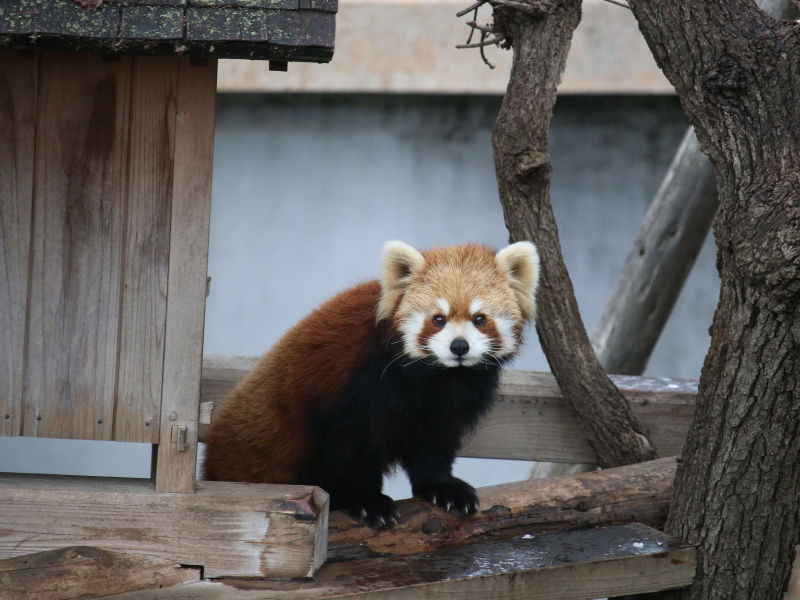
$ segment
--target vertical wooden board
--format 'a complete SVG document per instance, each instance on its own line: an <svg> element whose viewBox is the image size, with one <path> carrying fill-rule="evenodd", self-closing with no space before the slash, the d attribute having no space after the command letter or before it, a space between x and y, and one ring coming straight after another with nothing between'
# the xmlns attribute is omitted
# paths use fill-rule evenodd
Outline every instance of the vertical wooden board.
<svg viewBox="0 0 800 600"><path fill-rule="evenodd" d="M166 316L170 237L170 213L172 204L173 164L177 82L179 59L172 57L134 57L132 66L128 180L128 215L126 223L126 242L123 275L118 383L115 404L113 439L118 441L158 443L159 437Z"/></svg>
<svg viewBox="0 0 800 600"><path fill-rule="evenodd" d="M212 170L217 60L194 60L181 58L179 62L173 191L166 331L160 438L156 470L156 490L167 492L193 492L196 466L199 395L201 375ZM178 427L186 427L186 448L181 452L174 438Z"/></svg>
<svg viewBox="0 0 800 600"><path fill-rule="evenodd" d="M20 434L21 426L25 328L29 274L29 252L32 215L34 148L38 54L30 52L20 53L10 48L0 48L0 340L0 435L11 436Z"/></svg>
<svg viewBox="0 0 800 600"><path fill-rule="evenodd" d="M23 435L32 436L106 440L111 439L116 370L124 210L130 73L130 57L107 60L100 56L76 53L43 52L40 64L34 183L35 217L32 250L29 333L26 356L26 387L24 399Z"/></svg>

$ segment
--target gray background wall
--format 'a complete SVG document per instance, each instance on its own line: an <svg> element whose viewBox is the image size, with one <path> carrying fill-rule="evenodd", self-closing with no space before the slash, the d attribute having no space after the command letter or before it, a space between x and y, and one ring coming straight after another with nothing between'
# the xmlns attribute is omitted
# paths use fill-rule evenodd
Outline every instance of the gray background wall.
<svg viewBox="0 0 800 600"><path fill-rule="evenodd" d="M496 188L490 142L491 128L502 99L493 96L308 95L220 95L218 105L209 268L213 280L207 305L205 353L254 355L264 352L288 327L329 296L360 280L375 277L382 242L398 238L418 247L476 241L502 248L508 241ZM687 126L675 96L561 96L556 105L551 133L552 195L564 253L587 329L594 325L652 197ZM647 375L697 378L709 342L708 329L719 292L712 245L708 240L649 365ZM0 438L0 471L54 472L145 477L149 475L149 446ZM529 464L461 459L455 472L477 486L525 478ZM527 347L514 366L523 369L548 370L534 331L529 331ZM399 498L409 492L402 477L391 480L389 492Z"/></svg>

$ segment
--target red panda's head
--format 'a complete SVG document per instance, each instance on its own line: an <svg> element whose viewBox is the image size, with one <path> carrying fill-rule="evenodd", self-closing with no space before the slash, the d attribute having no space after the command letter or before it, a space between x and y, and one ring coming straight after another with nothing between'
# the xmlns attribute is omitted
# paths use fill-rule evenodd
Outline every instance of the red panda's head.
<svg viewBox="0 0 800 600"><path fill-rule="evenodd" d="M412 358L428 358L445 367L470 366L496 362L517 352L525 323L535 318L535 294L539 273L539 259L534 243L518 242L496 253L484 246L475 244L431 249L421 253L405 243L393 241L384 245L381 261L381 297L377 312L377 320L390 319L402 337L405 354Z"/></svg>

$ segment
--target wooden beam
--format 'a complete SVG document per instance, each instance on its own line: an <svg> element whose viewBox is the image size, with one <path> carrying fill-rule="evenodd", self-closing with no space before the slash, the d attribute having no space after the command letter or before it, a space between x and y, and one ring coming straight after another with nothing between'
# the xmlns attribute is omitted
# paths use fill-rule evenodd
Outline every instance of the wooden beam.
<svg viewBox="0 0 800 600"><path fill-rule="evenodd" d="M200 581L200 568L185 568L173 561L152 556L114 552L95 547L71 547L27 555L0 561L0 597L4 600L82 600L146 589L158 589Z"/></svg>
<svg viewBox="0 0 800 600"><path fill-rule="evenodd" d="M174 155L168 285L164 350L163 392L161 406L160 431L155 478L157 491L194 493L197 456L197 428L205 307L213 151L217 61L181 58L178 65L175 110Z"/></svg>
<svg viewBox="0 0 800 600"><path fill-rule="evenodd" d="M608 373L639 375L645 370L649 358L707 235L718 206L715 172L710 160L702 151L693 130L690 126L644 219L638 236L617 280L592 335L592 344L601 363ZM788 0L758 0L759 6L773 18L796 19L796 10Z"/></svg>
<svg viewBox="0 0 800 600"><path fill-rule="evenodd" d="M133 552L160 557L182 564L203 566L207 577L231 576L284 578L311 577L326 558L327 539L328 495L318 488L307 486L280 486L207 482L194 494L162 494L154 491L152 481L142 480L0 474L0 558L9 558L42 551L78 545L93 545L120 552Z"/></svg>
<svg viewBox="0 0 800 600"><path fill-rule="evenodd" d="M594 454L563 399L553 376L549 373L518 371L505 371L502 377L498 398L492 411L479 426L475 434L460 452L460 456L578 463L595 463ZM662 456L679 454L694 416L694 401L697 391L697 382L654 378L612 376L612 380L631 403L634 413L650 431L651 437ZM214 355L205 355L200 397L206 422L213 418L213 407L221 406L231 389L254 365L258 358ZM204 440L208 424L200 423L200 440Z"/></svg>
<svg viewBox="0 0 800 600"><path fill-rule="evenodd" d="M592 335L592 343L601 363L608 373L641 375L706 237L718 205L715 174L709 159L702 151L690 126L644 219L641 228Z"/></svg>
<svg viewBox="0 0 800 600"><path fill-rule="evenodd" d="M113 600L309 600L350 597L367 600L451 600L455 598L496 598L506 600L581 600L678 588L692 584L696 564L695 550L679 543L663 533L642 525L622 526L539 535L522 533L513 540L498 541L410 556L388 556L369 560L329 564L322 568L313 582L228 581L220 582L202 582L179 588L132 593Z"/></svg>
<svg viewBox="0 0 800 600"><path fill-rule="evenodd" d="M474 543L495 536L515 535L516 529L524 526L527 533L562 531L572 528L635 522L661 528L666 520L673 491L673 481L677 464L675 458L666 458L653 461L604 470L539 480L530 480L478 489L481 511L469 518L459 517L417 499L401 500L397 505L402 519L395 528L376 530L365 526L338 510L330 514L328 558L333 561L350 560L388 554L411 554Z"/></svg>

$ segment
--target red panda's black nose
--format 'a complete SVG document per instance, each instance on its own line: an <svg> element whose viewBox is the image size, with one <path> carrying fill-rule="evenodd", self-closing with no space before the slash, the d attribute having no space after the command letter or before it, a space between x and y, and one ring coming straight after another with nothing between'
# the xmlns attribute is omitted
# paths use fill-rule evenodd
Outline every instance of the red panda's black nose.
<svg viewBox="0 0 800 600"><path fill-rule="evenodd" d="M469 352L469 345L467 341L463 338L460 337L453 340L451 344L450 349L452 353L459 357L463 356Z"/></svg>

